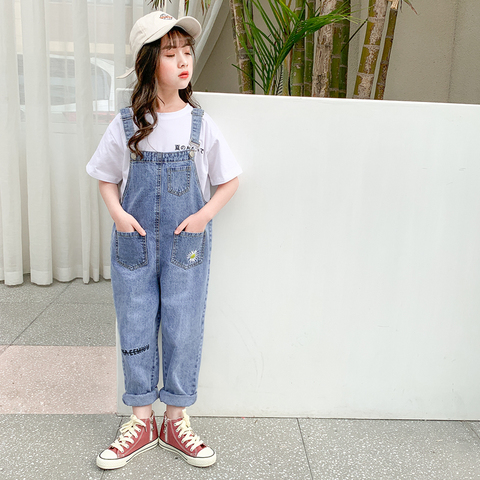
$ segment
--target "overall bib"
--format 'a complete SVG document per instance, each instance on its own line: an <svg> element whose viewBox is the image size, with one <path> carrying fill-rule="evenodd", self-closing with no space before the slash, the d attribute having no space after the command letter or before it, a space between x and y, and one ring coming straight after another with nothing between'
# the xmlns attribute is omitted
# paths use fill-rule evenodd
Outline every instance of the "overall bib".
<svg viewBox="0 0 480 480"><path fill-rule="evenodd" d="M124 404L131 406L142 406L151 404L158 398L167 405L187 407L195 403L203 339L203 329L208 283L212 232L211 221L202 233L182 232L175 236L174 231L182 221L202 208L205 203L200 187L194 160L199 141L203 110L193 109L189 149L175 152L158 152L144 151L142 159L132 152L127 183L121 202L123 208L137 220L146 232L145 238L137 232L125 233L113 229L111 248L111 274L118 329L120 338L125 385ZM126 136L128 142L134 132L131 109L122 109L121 114ZM158 393L159 371L158 333L161 324L162 335L162 353L163 387Z"/></svg>

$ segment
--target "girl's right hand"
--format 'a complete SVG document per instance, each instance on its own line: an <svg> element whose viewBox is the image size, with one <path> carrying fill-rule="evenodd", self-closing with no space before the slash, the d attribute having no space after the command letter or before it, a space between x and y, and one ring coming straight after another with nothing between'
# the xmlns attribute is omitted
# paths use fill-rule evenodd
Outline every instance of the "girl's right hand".
<svg viewBox="0 0 480 480"><path fill-rule="evenodd" d="M118 232L128 233L136 231L142 236L145 236L146 234L145 230L141 227L137 220L131 215L124 211L118 216L118 217L114 219L115 225Z"/></svg>

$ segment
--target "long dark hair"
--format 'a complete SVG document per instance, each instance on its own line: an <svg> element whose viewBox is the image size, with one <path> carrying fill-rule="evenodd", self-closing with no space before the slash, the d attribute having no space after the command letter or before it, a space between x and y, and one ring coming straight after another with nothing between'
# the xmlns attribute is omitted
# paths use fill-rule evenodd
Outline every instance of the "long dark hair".
<svg viewBox="0 0 480 480"><path fill-rule="evenodd" d="M137 125L138 129L128 142L129 150L142 158L144 158L138 146L139 142L146 137L152 132L158 121L157 115L158 97L156 78L155 74L162 48L161 43L162 38L166 38L167 42L164 44L163 49L168 49L186 46L191 46L193 58L195 39L180 27L174 27L161 38L153 42L145 44L140 50L135 61L135 71L137 78L133 91L131 99L131 106L133 110L133 121ZM194 107L198 107L198 105L192 97L193 92L191 82L188 85L185 89L179 90L179 95L182 100ZM153 119L153 123L149 123L146 118L147 113L151 115Z"/></svg>

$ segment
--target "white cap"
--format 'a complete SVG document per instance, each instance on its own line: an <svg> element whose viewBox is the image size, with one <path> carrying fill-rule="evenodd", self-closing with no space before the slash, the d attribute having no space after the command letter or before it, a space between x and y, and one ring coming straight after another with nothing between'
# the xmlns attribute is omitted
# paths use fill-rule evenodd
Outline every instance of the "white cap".
<svg viewBox="0 0 480 480"><path fill-rule="evenodd" d="M131 30L130 39L130 44L135 64L137 55L143 45L157 40L163 36L175 26L181 27L185 31L194 38L198 38L201 33L201 25L194 17L186 16L177 20L169 14L159 11L154 11L138 19ZM133 66L124 74L116 78L125 78L135 70Z"/></svg>

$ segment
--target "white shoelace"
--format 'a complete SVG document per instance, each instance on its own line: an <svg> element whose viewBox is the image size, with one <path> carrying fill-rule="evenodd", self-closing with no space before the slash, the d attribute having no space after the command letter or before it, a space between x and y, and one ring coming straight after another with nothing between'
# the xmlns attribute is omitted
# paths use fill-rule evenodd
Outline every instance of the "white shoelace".
<svg viewBox="0 0 480 480"><path fill-rule="evenodd" d="M138 436L137 432L141 432L139 427L146 427L145 423L132 414L129 421L122 425L120 429L120 435L111 445L111 447L116 448L122 453L124 452L124 448L128 448L129 447L128 443L134 444L133 437L137 438Z"/></svg>
<svg viewBox="0 0 480 480"><path fill-rule="evenodd" d="M197 447L203 443L199 436L194 434L190 424L189 415L185 412L183 412L183 419L178 422L174 423L177 432L179 432L179 438L183 437L181 441L188 448L193 452Z"/></svg>

